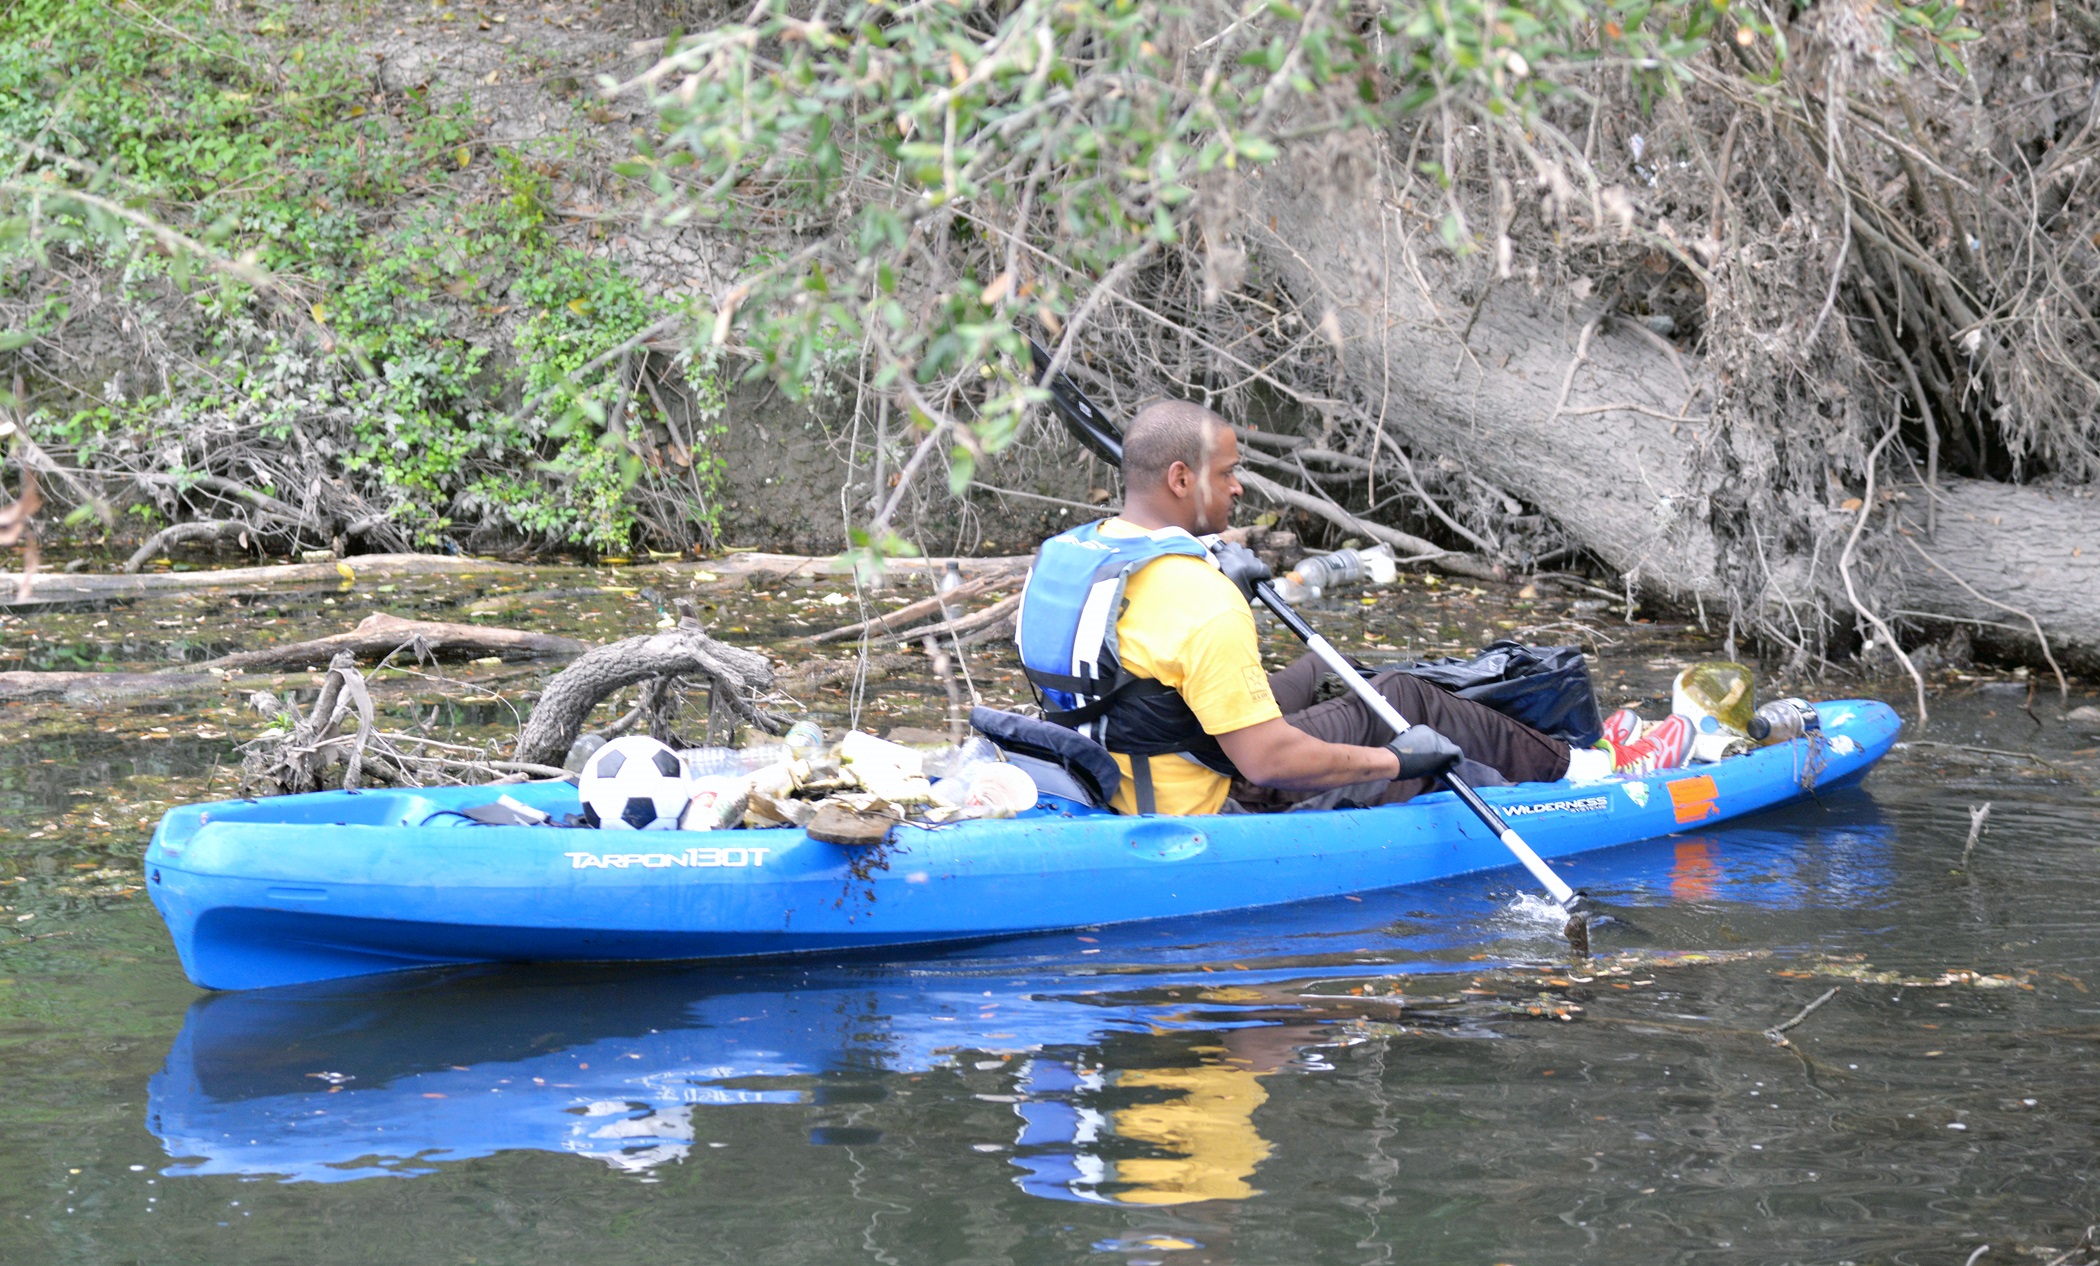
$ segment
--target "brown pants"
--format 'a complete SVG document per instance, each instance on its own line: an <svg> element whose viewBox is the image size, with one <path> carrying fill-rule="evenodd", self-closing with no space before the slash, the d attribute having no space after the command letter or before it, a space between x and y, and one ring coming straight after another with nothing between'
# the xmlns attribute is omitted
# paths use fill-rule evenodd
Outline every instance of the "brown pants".
<svg viewBox="0 0 2100 1266"><path fill-rule="evenodd" d="M1570 758L1568 746L1492 709L1455 696L1417 678L1394 670L1373 675L1369 681L1408 723L1429 726L1460 747L1469 761L1488 767L1510 782L1555 781L1565 776ZM1315 692L1327 667L1310 652L1287 667L1269 675L1269 683L1286 720L1296 728L1330 742L1363 746L1384 746L1395 734L1353 692L1315 704ZM1255 787L1235 778L1232 798L1256 811L1286 808L1317 796L1366 805L1400 803L1432 787L1430 781L1418 779L1379 781L1323 792L1294 792Z"/></svg>

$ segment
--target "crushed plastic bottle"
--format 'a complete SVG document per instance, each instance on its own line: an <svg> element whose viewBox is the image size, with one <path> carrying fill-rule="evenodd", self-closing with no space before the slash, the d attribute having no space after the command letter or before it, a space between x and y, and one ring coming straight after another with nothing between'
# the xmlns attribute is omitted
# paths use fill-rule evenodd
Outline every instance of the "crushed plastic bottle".
<svg viewBox="0 0 2100 1266"><path fill-rule="evenodd" d="M752 791L750 779L742 776L717 774L695 779L687 806L680 817L679 828L687 831L729 829L740 824L746 812Z"/></svg>
<svg viewBox="0 0 2100 1266"><path fill-rule="evenodd" d="M691 779L740 774L746 771L736 749L715 747L687 749L679 752L687 777Z"/></svg>

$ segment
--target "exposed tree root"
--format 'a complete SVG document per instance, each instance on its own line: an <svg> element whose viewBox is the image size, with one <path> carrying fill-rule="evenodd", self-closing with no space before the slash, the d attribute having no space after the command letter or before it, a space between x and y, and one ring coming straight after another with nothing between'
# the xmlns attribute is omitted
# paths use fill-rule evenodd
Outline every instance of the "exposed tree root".
<svg viewBox="0 0 2100 1266"><path fill-rule="evenodd" d="M727 645L707 636L698 621L687 616L673 630L626 639L587 652L552 678L538 700L519 738L516 760L530 764L559 765L579 736L584 720L603 699L621 689L656 678L704 678L711 688L710 713L724 712L774 733L785 731L788 722L759 706L774 685L771 661L759 652Z"/></svg>
<svg viewBox="0 0 2100 1266"><path fill-rule="evenodd" d="M251 531L249 524L243 521L211 519L182 522L163 529L150 537L131 554L123 565L122 571L129 574L138 572L146 563L169 548L178 544L235 539L246 545Z"/></svg>
<svg viewBox="0 0 2100 1266"><path fill-rule="evenodd" d="M251 701L265 716L290 723L268 731L243 746L242 795L294 794L338 787L351 791L367 784L414 786L512 781L522 777L559 778L567 775L558 765L502 758L487 749L436 740L426 736L377 729L371 692L351 653L344 650L332 659L313 706L302 714L294 698L259 691Z"/></svg>

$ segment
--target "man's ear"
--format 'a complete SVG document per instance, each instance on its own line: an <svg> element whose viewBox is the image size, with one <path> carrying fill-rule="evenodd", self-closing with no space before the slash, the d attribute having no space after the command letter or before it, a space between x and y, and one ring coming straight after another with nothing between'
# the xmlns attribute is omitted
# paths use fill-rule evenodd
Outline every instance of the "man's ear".
<svg viewBox="0 0 2100 1266"><path fill-rule="evenodd" d="M1188 497L1198 481L1195 471L1185 462L1177 460L1171 463L1164 476L1163 483L1167 490L1177 497Z"/></svg>

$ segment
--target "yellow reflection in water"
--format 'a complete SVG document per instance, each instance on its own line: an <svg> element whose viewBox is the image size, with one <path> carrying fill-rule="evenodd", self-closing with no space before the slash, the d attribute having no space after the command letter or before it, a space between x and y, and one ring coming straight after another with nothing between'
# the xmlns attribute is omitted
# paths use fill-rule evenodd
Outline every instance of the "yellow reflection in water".
<svg viewBox="0 0 2100 1266"><path fill-rule="evenodd" d="M1120 1160L1115 1171L1122 1186L1111 1197L1126 1204L1166 1205L1208 1200L1242 1200L1260 1193L1250 1182L1256 1166L1270 1154L1270 1146L1254 1127L1253 1113L1268 1097L1251 1065L1208 1062L1193 1068L1125 1071L1114 1077L1118 1087L1171 1090L1175 1097L1121 1109L1111 1114L1116 1133L1124 1139L1143 1142L1175 1155Z"/></svg>

